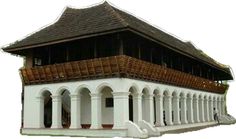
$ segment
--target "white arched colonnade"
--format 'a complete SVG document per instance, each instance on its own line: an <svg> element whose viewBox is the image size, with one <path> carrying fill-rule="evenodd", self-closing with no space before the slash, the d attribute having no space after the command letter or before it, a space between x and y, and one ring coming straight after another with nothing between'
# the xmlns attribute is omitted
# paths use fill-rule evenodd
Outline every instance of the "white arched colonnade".
<svg viewBox="0 0 236 139"><path fill-rule="evenodd" d="M24 103L28 103L24 107L24 128L45 128L44 121L44 110L45 92L50 92L52 100L52 123L51 128L63 128L62 119L62 110L63 100L62 94L65 90L69 93L70 99L70 124L69 128L74 129L86 128L95 129L107 128L120 129L126 129L125 123L130 120L139 126L139 121L144 120L153 126L168 126L186 124L190 124L202 122L208 122L213 121L213 109L216 108L219 112L220 115L225 114L225 110L224 95L178 87L174 86L144 81L130 79L116 78L112 79L103 79L87 81L71 82L48 84L25 86Z"/></svg>

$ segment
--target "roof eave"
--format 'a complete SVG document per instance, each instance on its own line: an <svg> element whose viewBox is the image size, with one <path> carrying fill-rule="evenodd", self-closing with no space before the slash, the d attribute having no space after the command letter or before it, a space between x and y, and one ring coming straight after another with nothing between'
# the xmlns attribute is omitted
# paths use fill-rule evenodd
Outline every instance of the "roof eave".
<svg viewBox="0 0 236 139"><path fill-rule="evenodd" d="M177 51L177 52L182 54L186 56L199 61L199 60L204 63L206 63L206 64L211 66L230 75L232 78L233 79L231 71L229 74L224 68L223 70L222 68L215 66L217 65L214 65L206 61L203 61L203 60L191 55L186 53L179 49L175 48L174 48L170 46L164 42L161 42L161 41L154 38L149 35L146 34L135 29L131 27L129 27L129 29L130 31L142 36L143 37L144 37L150 40L160 43L166 47L172 50Z"/></svg>
<svg viewBox="0 0 236 139"><path fill-rule="evenodd" d="M17 51L33 48L45 46L50 45L66 42L72 41L76 40L81 39L92 37L98 36L105 35L109 34L114 33L125 31L129 28L126 27L122 27L122 28L115 29L101 32L86 34L79 36L57 40L52 41L48 42L41 43L37 44L27 45L18 46L14 48L12 46L12 49L10 44L8 47L3 48L2 47L3 51L10 53L13 53Z"/></svg>

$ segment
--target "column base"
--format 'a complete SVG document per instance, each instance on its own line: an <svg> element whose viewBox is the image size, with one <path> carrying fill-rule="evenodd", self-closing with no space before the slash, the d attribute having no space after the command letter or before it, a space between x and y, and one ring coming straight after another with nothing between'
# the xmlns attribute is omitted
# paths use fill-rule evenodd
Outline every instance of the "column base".
<svg viewBox="0 0 236 139"><path fill-rule="evenodd" d="M104 128L100 125L91 125L90 129L101 129Z"/></svg>
<svg viewBox="0 0 236 139"><path fill-rule="evenodd" d="M174 125L173 122L167 122L167 126L171 126Z"/></svg>
<svg viewBox="0 0 236 139"><path fill-rule="evenodd" d="M188 121L189 125L190 124L196 123L192 120Z"/></svg>
<svg viewBox="0 0 236 139"><path fill-rule="evenodd" d="M174 121L174 125L180 125L182 123L179 121L175 122ZM173 123L172 124L173 126Z"/></svg>
<svg viewBox="0 0 236 139"><path fill-rule="evenodd" d="M63 128L62 125L52 125L51 128L54 129L59 129Z"/></svg>
<svg viewBox="0 0 236 139"><path fill-rule="evenodd" d="M155 126L160 126L158 127L165 126L164 123L155 123Z"/></svg>
<svg viewBox="0 0 236 139"><path fill-rule="evenodd" d="M72 125L71 124L70 129L81 129L82 128L81 125Z"/></svg>
<svg viewBox="0 0 236 139"><path fill-rule="evenodd" d="M188 124L188 121L181 121L181 124Z"/></svg>

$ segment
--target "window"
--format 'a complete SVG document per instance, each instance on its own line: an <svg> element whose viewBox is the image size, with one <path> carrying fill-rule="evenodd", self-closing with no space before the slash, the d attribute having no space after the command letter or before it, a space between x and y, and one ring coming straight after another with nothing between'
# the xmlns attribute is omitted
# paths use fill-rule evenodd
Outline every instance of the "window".
<svg viewBox="0 0 236 139"><path fill-rule="evenodd" d="M113 107L113 98L106 98L105 101L105 106L108 107Z"/></svg>
<svg viewBox="0 0 236 139"><path fill-rule="evenodd" d="M42 60L38 58L34 58L34 65L37 66L41 66L42 64Z"/></svg>

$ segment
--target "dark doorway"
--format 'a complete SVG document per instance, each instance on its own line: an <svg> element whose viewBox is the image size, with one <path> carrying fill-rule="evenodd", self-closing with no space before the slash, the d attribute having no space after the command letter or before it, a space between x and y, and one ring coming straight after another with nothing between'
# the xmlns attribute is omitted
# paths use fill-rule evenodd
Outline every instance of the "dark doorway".
<svg viewBox="0 0 236 139"><path fill-rule="evenodd" d="M153 101L154 105L153 103L154 109L154 125L156 122L156 99L157 98L153 97Z"/></svg>
<svg viewBox="0 0 236 139"><path fill-rule="evenodd" d="M129 95L129 120L133 122L133 99L132 95Z"/></svg>
<svg viewBox="0 0 236 139"><path fill-rule="evenodd" d="M51 93L47 92L44 94L44 124L45 128L50 128L52 124L52 98L50 97Z"/></svg>
<svg viewBox="0 0 236 139"><path fill-rule="evenodd" d="M69 91L66 90L62 92L62 124L63 128L69 128L71 123L71 110L70 106L71 108L70 104L71 104Z"/></svg>

